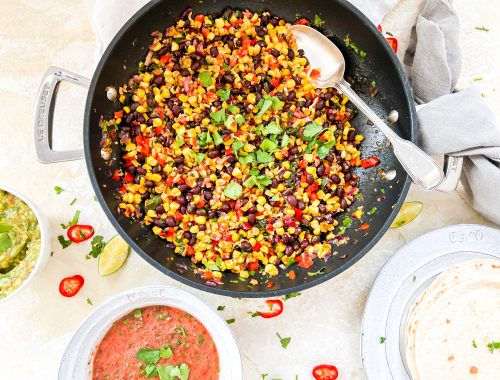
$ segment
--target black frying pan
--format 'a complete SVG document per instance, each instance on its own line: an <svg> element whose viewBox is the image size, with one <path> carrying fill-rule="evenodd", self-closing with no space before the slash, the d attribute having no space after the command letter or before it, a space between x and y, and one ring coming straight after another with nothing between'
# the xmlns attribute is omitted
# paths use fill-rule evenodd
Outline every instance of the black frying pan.
<svg viewBox="0 0 500 380"><path fill-rule="evenodd" d="M222 295L237 297L253 297L274 296L303 290L332 278L351 266L373 247L389 227L405 199L410 183L409 178L400 165L381 133L367 123L367 118L358 114L351 122L365 137L362 147L362 157L376 155L382 161L378 168L396 170L396 177L389 182L377 175L377 169L357 169L362 197L354 203L354 207L363 206L365 211L363 222L371 226L366 230L358 230L360 222L356 220L346 234L347 244L332 248L335 253L327 262L316 260L313 267L306 269L295 266L296 278L291 281L283 270L279 276L269 279L275 284L270 288L258 274L259 286L250 286L247 281L239 281L237 275L230 273L224 275L223 284L216 287L207 286L204 280L192 272L190 259L176 255L165 247L165 242L153 235L150 229L138 223L134 223L117 213L116 182L111 180L110 174L119 164L114 160L111 168L101 157L99 143L101 132L99 125L99 116L110 117L113 111L111 102L107 99L105 90L108 86L125 84L136 69L138 63L146 56L151 39L150 33L155 30L163 30L188 7L193 7L193 13L219 13L228 6L256 11L265 10L293 22L298 14L312 20L317 13L325 22L321 29L340 47L346 58L347 64L346 76L367 103L383 118L394 108L399 112L399 122L393 127L401 137L415 142L416 115L410 87L403 70L389 46L373 24L353 6L343 0L318 0L310 2L291 2L286 0L252 1L208 0L203 2L179 0L157 0L149 3L130 19L114 38L103 55L91 80L86 104L84 124L84 152L90 178L98 199L110 221L119 233L142 258L167 275L193 287ZM37 152L41 160L60 160L77 158L78 153L51 152L50 147L51 112L54 102L53 96L61 79L84 85L85 78L53 68L41 88L35 117ZM346 35L368 54L364 60L345 45L344 39ZM372 80L376 82L378 95L372 98L367 91ZM378 211L371 216L365 213L375 206ZM339 220L353 212L348 210ZM320 271L312 277L308 273Z"/></svg>

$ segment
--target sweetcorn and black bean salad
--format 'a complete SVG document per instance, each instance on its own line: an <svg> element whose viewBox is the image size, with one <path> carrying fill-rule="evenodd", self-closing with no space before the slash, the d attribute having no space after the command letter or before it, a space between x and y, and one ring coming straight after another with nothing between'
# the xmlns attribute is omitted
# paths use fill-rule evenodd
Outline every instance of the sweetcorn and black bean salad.
<svg viewBox="0 0 500 380"><path fill-rule="evenodd" d="M348 122L354 114L346 106L348 99L332 89L315 89L309 78L317 73L287 33L289 23L266 12L257 13L227 9L220 17L184 12L174 25L162 32L156 31L144 62L140 63L136 74L118 90L115 116L109 120L100 119L103 132L101 144L103 158L110 159L113 141L122 146L121 168L113 173L113 179L122 183L119 212L129 218L143 221L179 255L189 256L205 279L217 282L227 270L246 278L259 271L271 276L277 275L280 267L296 265L308 268L315 258L327 259L331 254L331 245L345 228L334 219L353 202L358 190L358 177L350 169L360 165L359 144L363 139Z"/></svg>

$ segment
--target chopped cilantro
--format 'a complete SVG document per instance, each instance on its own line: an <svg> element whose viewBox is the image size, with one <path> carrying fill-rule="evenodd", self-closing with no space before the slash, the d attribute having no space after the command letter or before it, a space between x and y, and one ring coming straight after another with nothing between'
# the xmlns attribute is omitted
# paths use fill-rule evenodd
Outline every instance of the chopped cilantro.
<svg viewBox="0 0 500 380"><path fill-rule="evenodd" d="M299 292L296 292L288 294L281 298L285 301L291 298L297 297L301 295L301 293Z"/></svg>
<svg viewBox="0 0 500 380"><path fill-rule="evenodd" d="M474 340L473 339L472 344L473 348L477 348L478 347L476 341Z"/></svg>
<svg viewBox="0 0 500 380"><path fill-rule="evenodd" d="M137 309L133 312L133 316L136 318L140 318L142 315L142 311L141 309Z"/></svg>
<svg viewBox="0 0 500 380"><path fill-rule="evenodd" d="M93 303L91 299L89 298L86 299L87 304L92 305L93 305Z"/></svg>
<svg viewBox="0 0 500 380"><path fill-rule="evenodd" d="M284 133L281 144L282 147L287 147L290 141L290 139L288 135L286 134L288 133Z"/></svg>
<svg viewBox="0 0 500 380"><path fill-rule="evenodd" d="M88 255L93 257L96 258L99 256L106 244L103 240L104 240L103 236L99 235L95 235L97 236L94 236L91 242L91 250Z"/></svg>
<svg viewBox="0 0 500 380"><path fill-rule="evenodd" d="M205 153L197 153L196 158L198 163L202 162L205 157Z"/></svg>
<svg viewBox="0 0 500 380"><path fill-rule="evenodd" d="M224 195L229 198L235 200L241 196L242 192L242 186L239 184L235 182L231 182L226 185L226 186L224 190Z"/></svg>
<svg viewBox="0 0 500 380"><path fill-rule="evenodd" d="M239 112L239 108L236 106L232 104L230 104L229 106L228 104L227 110L234 115L238 113Z"/></svg>
<svg viewBox="0 0 500 380"><path fill-rule="evenodd" d="M276 121L272 121L264 127L264 133L267 134L278 134L282 132L282 129L281 129Z"/></svg>
<svg viewBox="0 0 500 380"><path fill-rule="evenodd" d="M216 95L219 96L221 101L225 101L229 99L230 94L230 90L229 88L225 90L221 89L216 92Z"/></svg>
<svg viewBox="0 0 500 380"><path fill-rule="evenodd" d="M210 71L204 71L199 74L198 78L203 85L207 87L211 86L213 83L212 72Z"/></svg>
<svg viewBox="0 0 500 380"><path fill-rule="evenodd" d="M213 132L213 140L215 145L219 145L223 143L223 140L221 136L218 132L217 130Z"/></svg>
<svg viewBox="0 0 500 380"><path fill-rule="evenodd" d="M184 144L184 139L182 135L177 135L175 141L175 145L178 147L182 147Z"/></svg>
<svg viewBox="0 0 500 380"><path fill-rule="evenodd" d="M187 335L184 328L182 327L176 327L175 330L177 333L183 337L186 337Z"/></svg>
<svg viewBox="0 0 500 380"><path fill-rule="evenodd" d="M384 344L386 340L386 337L380 337L380 344Z"/></svg>
<svg viewBox="0 0 500 380"><path fill-rule="evenodd" d="M256 158L258 163L267 163L274 162L275 160L274 156L262 150L257 150L256 153Z"/></svg>
<svg viewBox="0 0 500 380"><path fill-rule="evenodd" d="M61 194L64 190L63 188L59 186L55 186L54 189L57 195Z"/></svg>
<svg viewBox="0 0 500 380"><path fill-rule="evenodd" d="M289 344L291 340L291 337L288 337L282 338L278 332L276 332L276 334L280 340L281 345L285 350Z"/></svg>
<svg viewBox="0 0 500 380"><path fill-rule="evenodd" d="M367 212L368 215L372 215L376 213L378 209L376 208L378 207L373 207L368 211Z"/></svg>
<svg viewBox="0 0 500 380"><path fill-rule="evenodd" d="M226 117L225 110L222 108L218 111L210 113L210 117L211 117L213 123L219 125L224 124Z"/></svg>
<svg viewBox="0 0 500 380"><path fill-rule="evenodd" d="M61 227L64 229L66 229L77 224L79 220L80 211L78 210L76 210L76 211L71 221L70 221L66 224L61 224Z"/></svg>
<svg viewBox="0 0 500 380"><path fill-rule="evenodd" d="M477 77L472 80L474 81L479 81L483 80L483 77Z"/></svg>
<svg viewBox="0 0 500 380"><path fill-rule="evenodd" d="M267 152L271 152L275 150L277 148L277 144L269 139L267 139L267 138L263 140L260 145L260 149Z"/></svg>
<svg viewBox="0 0 500 380"><path fill-rule="evenodd" d="M488 32L491 30L485 27L486 26L482 26L480 27L475 27L476 30L481 31Z"/></svg>
<svg viewBox="0 0 500 380"><path fill-rule="evenodd" d="M304 139L309 141L310 140L314 139L318 134L320 134L323 129L323 127L315 122L312 122L305 126L305 127L302 135Z"/></svg>
<svg viewBox="0 0 500 380"><path fill-rule="evenodd" d="M226 322L227 324L231 324L235 322L235 318L230 318L232 319L227 319Z"/></svg>
<svg viewBox="0 0 500 380"><path fill-rule="evenodd" d="M223 311L225 308L225 306L221 305L220 304L217 308L218 311Z"/></svg>
<svg viewBox="0 0 500 380"><path fill-rule="evenodd" d="M62 247L64 249L71 245L72 243L70 240L66 240L63 235L59 235L58 238L58 240ZM6 235L7 237L9 236L7 235Z"/></svg>
<svg viewBox="0 0 500 380"><path fill-rule="evenodd" d="M271 184L272 184L272 180L268 177L265 175L251 175L243 184L245 187L250 188L254 186L261 188L259 189L263 189Z"/></svg>
<svg viewBox="0 0 500 380"><path fill-rule="evenodd" d="M487 347L490 352L493 353L495 349L500 349L500 341L497 342L493 341L489 343L488 343Z"/></svg>
<svg viewBox="0 0 500 380"><path fill-rule="evenodd" d="M325 272L326 268L327 267L321 267L318 271L314 272L309 272L307 273L310 277L319 275Z"/></svg>
<svg viewBox="0 0 500 380"><path fill-rule="evenodd" d="M321 19L319 15L316 14L314 18L314 25L318 27L322 26L325 22L325 21Z"/></svg>
<svg viewBox="0 0 500 380"><path fill-rule="evenodd" d="M173 352L170 346L166 345L168 346L161 347L160 350L160 357L163 358L168 359L172 357L173 356Z"/></svg>
<svg viewBox="0 0 500 380"><path fill-rule="evenodd" d="M210 132L206 131L207 132L202 132L198 137L198 142L201 147L207 146L208 145L213 142L212 136L211 136Z"/></svg>
<svg viewBox="0 0 500 380"><path fill-rule="evenodd" d="M157 363L160 359L160 350L156 349L147 348L143 348L138 350L136 354L136 358L146 363L147 364L153 364Z"/></svg>
<svg viewBox="0 0 500 380"><path fill-rule="evenodd" d="M77 198L75 198L70 202L70 206L72 206L77 200Z"/></svg>

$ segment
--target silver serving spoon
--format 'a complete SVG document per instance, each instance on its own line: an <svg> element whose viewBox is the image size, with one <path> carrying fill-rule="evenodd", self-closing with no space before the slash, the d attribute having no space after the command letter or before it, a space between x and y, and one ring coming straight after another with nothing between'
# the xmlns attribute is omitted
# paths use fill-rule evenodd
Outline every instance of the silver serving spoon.
<svg viewBox="0 0 500 380"><path fill-rule="evenodd" d="M313 68L319 69L320 74L319 78L310 79L317 88L328 88L333 87L347 96L352 103L380 129L391 143L395 154L401 164L415 183L425 190L433 189L443 181L444 173L434 160L414 144L401 138L374 113L368 106L351 88L349 83L344 80L345 60L340 50L325 36L313 28L303 25L293 25L287 30L294 36L299 48L304 50L306 56Z"/></svg>

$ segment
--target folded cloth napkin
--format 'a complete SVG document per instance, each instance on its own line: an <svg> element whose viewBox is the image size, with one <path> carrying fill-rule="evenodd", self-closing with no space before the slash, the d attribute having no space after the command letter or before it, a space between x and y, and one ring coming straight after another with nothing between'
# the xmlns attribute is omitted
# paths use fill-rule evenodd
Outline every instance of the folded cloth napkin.
<svg viewBox="0 0 500 380"><path fill-rule="evenodd" d="M462 182L471 199L474 208L495 223L500 224L500 136L500 132L496 127L493 114L482 100L478 91L472 88L454 94L455 87L459 77L461 62L459 43L459 26L458 18L452 7L451 0L425 0L422 10L412 30L410 42L403 61L414 90L415 101L419 104L425 104L418 112L420 143L423 149L430 154L450 154L464 157L464 164ZM92 16L92 25L97 37L97 45L96 58L98 59L115 34L128 19L149 0L129 0L125 2L119 0L95 1ZM397 4L399 0L349 0L368 16L377 25L384 15Z"/></svg>
<svg viewBox="0 0 500 380"><path fill-rule="evenodd" d="M404 62L414 90L414 96L417 102L424 105L418 112L420 145L429 154L447 154L464 157L464 166L461 180L474 208L493 222L500 224L500 158L500 131L496 125L494 116L481 97L477 88L470 88L460 92L453 92L459 77L461 61L459 43L459 21L450 1L440 0L427 0L412 32L409 46L405 54Z"/></svg>

